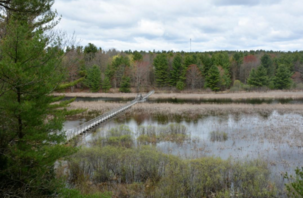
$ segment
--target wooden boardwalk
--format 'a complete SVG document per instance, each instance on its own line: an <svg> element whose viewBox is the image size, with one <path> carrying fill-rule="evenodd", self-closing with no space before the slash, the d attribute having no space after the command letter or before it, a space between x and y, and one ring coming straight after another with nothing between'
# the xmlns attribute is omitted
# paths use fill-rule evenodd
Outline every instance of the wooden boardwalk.
<svg viewBox="0 0 303 198"><path fill-rule="evenodd" d="M146 101L147 98L155 92L153 91L152 91L147 94L147 95L140 97L135 98L134 100L119 108L113 110L95 118L78 126L78 127L71 129L69 129L66 131L67 141L68 142L72 139L81 134L85 133L96 126L102 123L120 113L130 108L137 103Z"/></svg>

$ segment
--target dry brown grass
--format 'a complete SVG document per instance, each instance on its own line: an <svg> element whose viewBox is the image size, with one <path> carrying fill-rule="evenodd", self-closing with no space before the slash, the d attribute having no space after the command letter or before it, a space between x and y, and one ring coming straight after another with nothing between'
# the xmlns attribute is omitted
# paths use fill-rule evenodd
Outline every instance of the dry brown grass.
<svg viewBox="0 0 303 198"><path fill-rule="evenodd" d="M150 96L150 98L155 99L167 99L171 98L184 99L230 99L234 100L241 99L285 99L289 98L296 99L303 98L303 92L285 91L271 91L267 92L249 92L227 93L200 93L202 94L194 93L156 93ZM63 95L70 97L98 97L119 98L134 98L137 96L136 93L90 93L78 92L76 93L55 93L56 96Z"/></svg>
<svg viewBox="0 0 303 198"><path fill-rule="evenodd" d="M246 114L255 113L262 113L266 114L271 113L274 109L281 113L296 113L303 114L303 105L289 104L263 104L259 105L241 104L182 104L160 103L140 103L133 106L130 111L138 113L158 114L169 115L171 114L176 115L180 115L184 114L191 115L204 115L215 114L238 113L248 113ZM116 108L124 105L124 103L113 103L100 101L86 102L79 101L79 102L72 102L70 108L85 108L91 111L98 111L105 112Z"/></svg>

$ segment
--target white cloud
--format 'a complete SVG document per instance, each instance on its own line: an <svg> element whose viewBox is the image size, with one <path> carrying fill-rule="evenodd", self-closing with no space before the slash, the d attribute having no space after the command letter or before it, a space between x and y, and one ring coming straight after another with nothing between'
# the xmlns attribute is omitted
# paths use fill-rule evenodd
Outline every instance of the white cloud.
<svg viewBox="0 0 303 198"><path fill-rule="evenodd" d="M130 49L135 50L189 50L189 39L192 38L192 47L194 51L259 49L274 50L302 50L303 42L301 38L303 34L303 2L299 0L209 0L202 1L192 0L155 0L151 1L133 0L56 0L54 7L62 16L62 20L57 28L66 31L70 34L75 31L76 35L82 40L81 44L86 45L91 42L105 49L116 48L119 50L126 50Z"/></svg>

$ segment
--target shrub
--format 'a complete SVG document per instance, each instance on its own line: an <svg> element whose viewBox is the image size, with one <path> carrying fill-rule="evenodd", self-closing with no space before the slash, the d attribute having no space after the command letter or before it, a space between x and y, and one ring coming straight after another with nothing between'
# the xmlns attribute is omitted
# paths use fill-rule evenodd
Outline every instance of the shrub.
<svg viewBox="0 0 303 198"><path fill-rule="evenodd" d="M179 90L183 90L185 86L184 82L180 81L178 81L176 85L176 88Z"/></svg>

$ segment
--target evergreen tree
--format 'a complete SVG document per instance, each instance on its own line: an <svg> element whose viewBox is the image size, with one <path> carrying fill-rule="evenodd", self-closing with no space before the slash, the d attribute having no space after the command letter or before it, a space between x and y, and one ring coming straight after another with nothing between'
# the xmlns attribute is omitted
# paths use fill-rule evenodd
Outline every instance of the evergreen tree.
<svg viewBox="0 0 303 198"><path fill-rule="evenodd" d="M99 67L95 65L93 67L88 70L87 75L86 84L90 89L93 92L98 92L100 90L101 86L101 72Z"/></svg>
<svg viewBox="0 0 303 198"><path fill-rule="evenodd" d="M122 92L126 93L130 92L130 77L124 76L123 76L119 91Z"/></svg>
<svg viewBox="0 0 303 198"><path fill-rule="evenodd" d="M261 62L262 66L266 69L266 74L270 76L273 76L274 74L274 66L270 56L268 54L264 54L261 58Z"/></svg>
<svg viewBox="0 0 303 198"><path fill-rule="evenodd" d="M104 92L107 92L111 87L110 81L108 77L105 77L102 83L102 88Z"/></svg>
<svg viewBox="0 0 303 198"><path fill-rule="evenodd" d="M277 70L276 74L274 78L274 87L277 89L286 89L290 87L291 85L291 72L290 74L288 67L284 65L280 65Z"/></svg>
<svg viewBox="0 0 303 198"><path fill-rule="evenodd" d="M267 71L262 65L257 68L257 72L258 80L260 84L260 86L268 86L268 80Z"/></svg>
<svg viewBox="0 0 303 198"><path fill-rule="evenodd" d="M259 86L258 78L256 74L256 70L253 68L251 71L247 80L247 83L252 86Z"/></svg>
<svg viewBox="0 0 303 198"><path fill-rule="evenodd" d="M217 66L214 65L209 69L208 74L206 78L207 86L207 87L213 90L214 91L218 91L220 90L219 86L220 78L220 74L219 70Z"/></svg>
<svg viewBox="0 0 303 198"><path fill-rule="evenodd" d="M208 71L211 67L213 64L212 60L211 59L208 54L204 54L206 55L201 55L201 57L200 58L203 65L202 68L202 72L203 76L207 76L208 72Z"/></svg>
<svg viewBox="0 0 303 198"><path fill-rule="evenodd" d="M134 51L133 56L133 61L139 61L143 59L142 55L137 51Z"/></svg>
<svg viewBox="0 0 303 198"><path fill-rule="evenodd" d="M168 85L169 81L168 68L168 62L166 54L159 54L154 60L154 62L156 78L157 85L161 87L164 86Z"/></svg>
<svg viewBox="0 0 303 198"><path fill-rule="evenodd" d="M182 63L182 55L178 53L174 58L173 61L173 69L172 67L170 82L172 86L176 86L177 82L179 81L183 81L185 80L185 76L186 72L185 68Z"/></svg>
<svg viewBox="0 0 303 198"><path fill-rule="evenodd" d="M85 46L84 51L85 54L89 54L90 53L95 54L98 50L96 46L94 44L90 43L89 42L88 46Z"/></svg>
<svg viewBox="0 0 303 198"><path fill-rule="evenodd" d="M10 19L6 28L7 33L1 41L0 49L1 53L0 68L0 83L3 88L0 94L0 173L0 197L48 197L56 194L59 183L55 181L54 168L54 163L61 158L71 154L75 150L60 144L65 141L64 134L59 133L62 129L64 117L68 114L75 113L75 111L67 111L65 106L73 100L56 103L63 97L54 97L50 95L60 84L64 78L62 70L58 65L60 65L60 58L64 52L59 47L60 40L53 40L45 34L41 28L33 31L30 23L30 19L19 21L12 16Z"/></svg>
<svg viewBox="0 0 303 198"><path fill-rule="evenodd" d="M91 61L95 56L95 55L98 50L97 48L94 44L90 43L89 42L88 46L85 46L84 50L85 58L87 61Z"/></svg>
<svg viewBox="0 0 303 198"><path fill-rule="evenodd" d="M261 65L255 70L256 69L252 69L248 78L247 83L250 85L257 87L267 86L268 84L268 78L266 69Z"/></svg>

